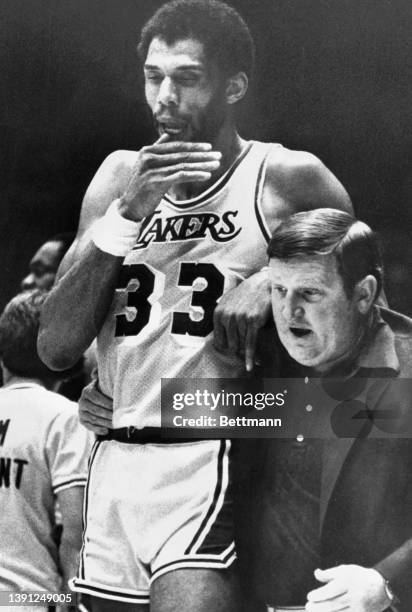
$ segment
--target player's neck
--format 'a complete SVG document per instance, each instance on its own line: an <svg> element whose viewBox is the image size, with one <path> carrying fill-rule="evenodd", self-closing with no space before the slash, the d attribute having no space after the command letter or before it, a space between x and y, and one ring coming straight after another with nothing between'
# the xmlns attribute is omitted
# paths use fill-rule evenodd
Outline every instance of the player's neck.
<svg viewBox="0 0 412 612"><path fill-rule="evenodd" d="M247 142L241 138L237 132L235 126L231 123L223 125L216 138L211 143L214 151L218 151L222 153L221 163L219 169L212 173L211 179L206 182L178 184L174 186L172 194L175 199L180 200L186 200L196 197L205 191L219 179L230 167L241 153Z"/></svg>

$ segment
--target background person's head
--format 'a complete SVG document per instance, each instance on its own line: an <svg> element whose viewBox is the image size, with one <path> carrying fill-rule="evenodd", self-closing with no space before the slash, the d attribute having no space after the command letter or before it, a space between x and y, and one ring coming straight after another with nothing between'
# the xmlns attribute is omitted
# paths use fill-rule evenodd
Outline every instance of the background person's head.
<svg viewBox="0 0 412 612"><path fill-rule="evenodd" d="M30 290L16 295L6 306L0 316L0 357L5 379L12 377L27 378L40 380L47 386L60 379L60 375L48 369L40 359L37 352L37 339L41 309L48 293L38 289Z"/></svg>
<svg viewBox="0 0 412 612"><path fill-rule="evenodd" d="M286 220L275 230L268 248L271 272L273 313L280 340L292 357L301 364L323 372L350 357L356 350L368 324L370 312L382 286L382 265L380 251L376 235L365 223L358 221L348 214L334 209L319 209L295 214Z"/></svg>
<svg viewBox="0 0 412 612"><path fill-rule="evenodd" d="M47 291L51 288L54 282L57 271L61 261L71 245L75 237L75 233L60 233L50 238L36 251L29 264L29 273L24 278L21 283L21 289L25 291L37 288Z"/></svg>
<svg viewBox="0 0 412 612"><path fill-rule="evenodd" d="M157 129L160 134L167 132L174 140L213 140L229 113L229 109L245 95L254 64L254 44L247 25L236 11L224 3L216 0L175 0L162 6L143 27L138 48L139 55L144 65L146 98L154 116Z"/></svg>

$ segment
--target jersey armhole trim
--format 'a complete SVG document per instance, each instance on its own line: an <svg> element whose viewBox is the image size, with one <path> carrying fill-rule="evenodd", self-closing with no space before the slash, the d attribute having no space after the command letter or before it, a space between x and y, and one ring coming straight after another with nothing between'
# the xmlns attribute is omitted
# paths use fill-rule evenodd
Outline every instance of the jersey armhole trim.
<svg viewBox="0 0 412 612"><path fill-rule="evenodd" d="M268 157L271 149L275 146L283 146L279 144L269 146L262 162L259 169L255 192L255 211L257 220L260 228L265 239L268 244L271 238L271 233L269 229L268 225L265 219L262 208L262 202L263 190L266 174L268 161Z"/></svg>

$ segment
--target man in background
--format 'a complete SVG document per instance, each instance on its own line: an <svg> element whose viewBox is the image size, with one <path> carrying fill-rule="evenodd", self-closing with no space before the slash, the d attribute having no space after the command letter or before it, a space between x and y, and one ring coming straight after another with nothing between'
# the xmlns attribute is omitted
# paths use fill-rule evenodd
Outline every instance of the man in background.
<svg viewBox="0 0 412 612"><path fill-rule="evenodd" d="M54 235L41 245L35 253L29 263L29 272L23 279L20 286L23 291L38 289L49 291L55 282L56 274L61 261L74 241L75 233L71 232L67 232ZM84 354L75 365L66 371L60 378L60 382L58 386L55 390L69 399L74 401L78 400L83 388L90 380L92 372L96 365L95 348L93 344Z"/></svg>
<svg viewBox="0 0 412 612"><path fill-rule="evenodd" d="M33 256L29 264L29 272L21 282L21 289L24 291L38 288L46 291L50 290L54 283L56 274L61 261L71 245L75 237L74 233L66 232L68 233L60 233L53 236L40 246Z"/></svg>
<svg viewBox="0 0 412 612"><path fill-rule="evenodd" d="M37 354L36 344L40 313L46 294L38 289L20 294L11 300L0 317L0 356L4 383L0 396L0 589L15 592L22 590L56 592L68 591L67 582L77 567L82 531L82 501L87 472L87 462L92 443L92 436L79 424L76 405L53 391L60 379L42 363ZM59 548L53 536L55 528L55 503L57 499L61 516L62 532Z"/></svg>

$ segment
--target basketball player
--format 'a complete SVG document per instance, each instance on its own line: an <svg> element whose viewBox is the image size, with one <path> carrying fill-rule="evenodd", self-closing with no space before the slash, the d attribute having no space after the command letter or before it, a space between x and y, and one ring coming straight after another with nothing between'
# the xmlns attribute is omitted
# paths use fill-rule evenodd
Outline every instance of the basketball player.
<svg viewBox="0 0 412 612"><path fill-rule="evenodd" d="M40 310L46 296L42 291L36 290L20 294L11 300L0 317L0 354L4 385L0 392L0 555L0 589L14 592L22 590L55 592L68 590L67 582L77 565L81 543L83 494L87 473L87 461L92 445L92 436L79 424L76 405L53 391L59 376L47 369L37 355L36 344ZM54 505L57 498L59 505L63 529L59 548L53 537L55 526ZM46 606L35 609L47 611Z"/></svg>
<svg viewBox="0 0 412 612"><path fill-rule="evenodd" d="M70 366L98 334L99 389L114 402L113 430L95 445L91 461L85 513L86 528L79 572L73 588L94 595L94 610L126 610L131 603L134 610L158 612L230 612L237 609L229 461L230 441L185 441L176 443L160 438L160 377L233 377L244 371L241 359L217 352L213 344L213 312L221 296L248 278L248 292L266 286L266 242L281 219L307 205L352 209L348 196L339 182L314 156L275 145L243 140L236 131L234 110L246 92L253 61L253 44L247 26L235 10L216 0L177 0L161 7L143 29L138 51L144 64L146 98L158 132L158 140L137 152L119 151L106 158L89 187L84 200L77 240L59 270L60 280L46 302L39 346L44 361L56 370Z"/></svg>

